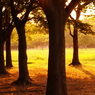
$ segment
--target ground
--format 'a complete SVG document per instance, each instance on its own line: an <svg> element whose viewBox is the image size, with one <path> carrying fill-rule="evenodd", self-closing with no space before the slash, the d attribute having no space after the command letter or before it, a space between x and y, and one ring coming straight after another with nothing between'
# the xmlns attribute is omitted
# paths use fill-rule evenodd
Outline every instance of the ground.
<svg viewBox="0 0 95 95"><path fill-rule="evenodd" d="M11 83L17 79L18 77L18 70L17 61L16 63L17 59L16 58L12 61L14 61L14 67L13 67L9 69L6 70L10 73L6 75L0 75L0 95L45 95L46 88L47 76L47 60L45 60L43 59L45 58L36 54L41 54L39 55L41 55L43 51L40 51L40 53L37 51L39 53L35 54L38 56L36 57L34 57L37 61L36 62L34 61L29 60L28 64L29 70L29 74L32 80L32 85L26 86L28 85L24 86L20 86L12 85ZM92 55L91 53L91 59L90 56L89 55L89 60L85 60L88 59L85 55L85 58L82 57L81 60L82 65L77 67L68 66L68 64L69 64L71 60L69 60L69 58L68 59L68 61L66 61L66 73L67 87L68 95L95 95L95 66L94 62L95 64L95 58L94 60ZM68 50L69 54L69 55L65 57L71 57L70 56L70 52ZM84 51L81 51L81 57L83 52L84 55ZM46 52L45 50L44 55ZM35 53L33 50L32 54L33 52ZM93 60L91 60L92 57ZM33 59L33 55L32 57ZM42 60L42 63L41 61ZM44 63L43 61L44 60Z"/></svg>
<svg viewBox="0 0 95 95"><path fill-rule="evenodd" d="M45 69L39 68L31 69L30 67L29 73L30 71L30 76L33 81L32 82L33 84L29 86L19 86L11 85L11 83L17 79L18 71L17 73L17 69L16 67L12 67L14 68L7 70L11 73L8 75L1 75L0 78L0 95L45 95L46 84L47 74L47 70ZM89 68L85 64L83 67L74 67L66 66L67 82L68 95L95 95L95 76L94 74L95 70L95 66L89 66L89 67ZM87 67L89 70L91 70L89 71L88 72ZM93 71L93 73L90 72Z"/></svg>

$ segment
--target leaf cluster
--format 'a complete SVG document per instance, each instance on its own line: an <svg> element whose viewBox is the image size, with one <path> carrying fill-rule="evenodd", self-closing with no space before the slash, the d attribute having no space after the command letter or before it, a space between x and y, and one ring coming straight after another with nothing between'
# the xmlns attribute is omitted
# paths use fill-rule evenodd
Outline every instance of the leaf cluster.
<svg viewBox="0 0 95 95"><path fill-rule="evenodd" d="M31 17L32 15L32 18L31 18L34 23L41 28L46 29L48 28L48 23L45 15L41 7L37 7L37 8L33 10L30 14Z"/></svg>
<svg viewBox="0 0 95 95"><path fill-rule="evenodd" d="M95 33L92 29L92 25L91 25L87 23L83 23L83 22L79 20L76 20L72 19L74 20L68 19L67 24L67 25L70 31L70 25L73 25L75 29L76 28L79 32L86 34L84 35L89 34L93 34L94 36Z"/></svg>

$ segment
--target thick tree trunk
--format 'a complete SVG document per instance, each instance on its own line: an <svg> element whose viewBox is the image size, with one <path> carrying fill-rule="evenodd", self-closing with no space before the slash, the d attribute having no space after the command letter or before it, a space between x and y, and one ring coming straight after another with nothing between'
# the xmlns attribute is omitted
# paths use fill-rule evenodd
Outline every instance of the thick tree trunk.
<svg viewBox="0 0 95 95"><path fill-rule="evenodd" d="M49 33L49 53L48 68L48 75L47 84L46 95L67 95L66 88L66 82L65 67L65 51L64 30L66 19L67 19L64 14L66 13L63 11L63 7L59 7L59 8L58 10L56 5L55 9L46 11L47 21L48 19Z"/></svg>
<svg viewBox="0 0 95 95"><path fill-rule="evenodd" d="M11 12L13 17L14 23L16 27L18 33L19 41L19 45L18 43L19 47L18 45L19 55L18 54L19 62L19 75L18 80L17 80L14 82L12 82L19 85L20 83L21 85L30 84L31 82L31 80L29 76L27 62L26 46L26 42L25 31L25 24L27 20L28 16L28 15L31 10L32 5L30 3L29 7L30 6L26 11L25 16L21 21L17 16L17 12L16 12L14 4L13 5L14 1L12 0L10 2L11 8Z"/></svg>
<svg viewBox="0 0 95 95"><path fill-rule="evenodd" d="M6 67L13 67L12 63L11 54L11 48L10 37L8 37L6 41Z"/></svg>
<svg viewBox="0 0 95 95"><path fill-rule="evenodd" d="M0 74L6 74L7 73L4 66L4 47L3 49L4 46L3 41L3 37L2 24L2 7L0 5Z"/></svg>
<svg viewBox="0 0 95 95"><path fill-rule="evenodd" d="M47 17L48 24L49 28L49 52L48 69L48 75L47 84L46 95L67 95L66 83L65 66L65 39L64 34L65 24L70 13L80 0L72 0L72 1L65 9L65 4L66 0L40 0L40 3Z"/></svg>
<svg viewBox="0 0 95 95"><path fill-rule="evenodd" d="M19 75L18 80L13 83L19 84L23 84L22 85L26 84L30 84L31 82L30 81L29 72L28 74L27 60L26 47L26 40L25 33L25 29L23 24L19 24L21 25L17 26L17 28L19 39Z"/></svg>
<svg viewBox="0 0 95 95"><path fill-rule="evenodd" d="M72 66L76 65L80 65L79 58L78 54L79 56L78 51L78 32L76 28L74 28L74 32L73 41L73 56L72 63L69 65L74 65Z"/></svg>

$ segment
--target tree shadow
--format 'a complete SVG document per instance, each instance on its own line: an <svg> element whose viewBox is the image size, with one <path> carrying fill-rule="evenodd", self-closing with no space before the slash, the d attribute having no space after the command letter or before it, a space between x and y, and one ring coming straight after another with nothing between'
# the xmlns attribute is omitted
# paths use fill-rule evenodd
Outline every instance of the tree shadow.
<svg viewBox="0 0 95 95"><path fill-rule="evenodd" d="M18 60L12 60L12 62L18 62ZM3 61L6 62L6 60Z"/></svg>
<svg viewBox="0 0 95 95"><path fill-rule="evenodd" d="M46 75L40 74L37 75L33 77L33 82L32 80L30 85L16 85L8 83L4 83L0 84L0 95L45 95L46 82L43 80L46 80ZM7 77L9 76L4 76L4 79L5 77L7 82L9 80L10 82L11 75L8 80Z"/></svg>
<svg viewBox="0 0 95 95"><path fill-rule="evenodd" d="M84 69L83 69L82 65L78 65L80 66L75 66L75 68L85 73L87 75L91 77L89 78L95 79L95 75Z"/></svg>
<svg viewBox="0 0 95 95"><path fill-rule="evenodd" d="M10 82L9 83L8 85L7 82L5 83L2 82L0 85L0 95L45 95L46 91L47 75L48 74L37 73L36 75L31 77L33 80L31 85L27 85L23 86L19 85L21 86L13 85L11 85ZM89 78L85 79L76 78L72 77L68 77L66 78L67 82L67 85L68 95L95 95L95 81L89 80ZM78 69L82 71L93 78L94 75L89 72L85 70L81 67L76 67L76 69ZM13 77L11 76L16 77L12 75L10 76L6 76L6 80L4 81L13 81L14 77L13 79L9 79L11 78ZM2 80L3 82L4 80L3 78Z"/></svg>
<svg viewBox="0 0 95 95"><path fill-rule="evenodd" d="M34 62L27 62L27 64L34 64Z"/></svg>
<svg viewBox="0 0 95 95"><path fill-rule="evenodd" d="M67 77L66 81L67 79L67 89L68 95L95 95L95 81L87 79L74 78L68 77Z"/></svg>

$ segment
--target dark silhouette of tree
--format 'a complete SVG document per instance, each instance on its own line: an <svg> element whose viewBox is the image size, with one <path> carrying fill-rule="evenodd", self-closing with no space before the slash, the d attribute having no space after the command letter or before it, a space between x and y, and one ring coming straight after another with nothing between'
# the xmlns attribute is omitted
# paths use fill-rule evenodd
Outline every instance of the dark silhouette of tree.
<svg viewBox="0 0 95 95"><path fill-rule="evenodd" d="M79 53L78 53L78 31L79 29L76 27L79 24L75 25L76 23L73 26L74 28L73 35L70 30L70 34L72 37L73 38L73 59L72 59L72 63L70 63L69 65L73 65L74 67L75 65L81 65L81 63L79 62ZM76 9L75 9L75 12L76 12L76 18L75 19L71 17L71 19L78 21L81 14L82 9L84 9L86 5L87 5L93 1L88 1L83 3L83 4L79 3ZM84 29L84 32L83 32L85 34L86 33L87 34L87 33L94 33L91 30L89 25L87 29ZM81 25L81 29L84 28L84 25L82 24L82 25L80 24ZM79 31L82 32L83 30ZM82 25L83 25L83 26ZM86 27L85 27L86 28ZM88 29L89 28L89 29ZM88 29L88 30L87 29ZM85 32L86 31L86 32Z"/></svg>
<svg viewBox="0 0 95 95"><path fill-rule="evenodd" d="M73 39L73 56L72 63L68 65L80 65L81 63L79 61L78 46L78 29L74 26L73 36L71 33L70 33ZM80 4L79 4L77 9L76 12L76 20L78 20L80 16L81 8L80 9Z"/></svg>
<svg viewBox="0 0 95 95"><path fill-rule="evenodd" d="M2 27L3 25L2 26L3 20L2 19L3 15L2 11L3 5L1 3L0 8L0 74L6 74L7 72L4 65L4 42L3 35L4 35Z"/></svg>
<svg viewBox="0 0 95 95"><path fill-rule="evenodd" d="M2 65L0 65L0 66L3 66L3 67L1 67L1 69L0 69L3 75L2 69L3 71L4 71L4 73L7 71L3 70L3 68L5 69L5 66L4 66L4 54L3 53L4 52L4 43L6 40L10 35L11 33L13 28L13 26L11 21L12 20L10 15L10 10L9 7L7 6L7 4L4 3L4 2L0 2L0 7L1 7L0 17L3 19L0 19L0 23L2 24L0 26L1 27L1 31L0 34L1 34L1 38L2 40L0 40L1 42L0 44L2 45L0 46L2 49L0 49L2 51L2 54L0 55L0 57L2 57L2 58L0 58L0 61L2 63ZM9 58L11 63L11 58L8 57L11 57L8 49L8 52L9 54L6 54L6 55L9 55L7 57L8 60L7 61L9 61ZM6 62L7 64L8 62ZM1 60L3 60L1 61ZM7 47L8 48L8 47ZM3 50L2 50L3 49ZM12 65L12 64L11 64ZM8 66L8 65L7 66Z"/></svg>
<svg viewBox="0 0 95 95"><path fill-rule="evenodd" d="M66 1L64 0L40 0L41 5L46 15L48 23L49 31L49 52L48 69L48 75L47 84L46 95L67 95L66 87L66 83L65 66L65 39L64 34L65 24L70 14L74 7L78 4L80 0L72 0L70 4L67 6L65 6Z"/></svg>
<svg viewBox="0 0 95 95"><path fill-rule="evenodd" d="M5 9L3 11L3 15L4 15L2 19L3 19L3 30L4 28L3 35L4 33L3 40L5 41L2 41L6 44L6 67L13 67L12 63L11 54L11 46L9 45L11 45L10 41L10 37L13 30L14 26L11 15L10 9L8 5L5 6L4 4ZM5 43L5 42L6 42L7 43Z"/></svg>
<svg viewBox="0 0 95 95"><path fill-rule="evenodd" d="M12 63L11 54L11 47L10 38L11 37L7 38L6 43L6 67L13 67Z"/></svg>
<svg viewBox="0 0 95 95"><path fill-rule="evenodd" d="M18 84L22 84L22 85L26 84L30 84L31 82L31 80L29 76L27 64L27 60L26 47L27 49L26 44L25 29L25 24L28 18L28 16L30 12L31 11L38 6L33 6L33 5L35 2L35 0L31 0L30 2L27 1L23 2L23 1L19 3L19 1L14 3L14 1L12 0L10 0L10 4L12 16L14 21L15 26L17 30L19 40L19 44L18 48L19 52L19 75L18 79L14 82L12 83ZM27 9L26 7L26 11L25 14L21 17L23 18L18 18L17 15L18 12L16 12L20 10L20 13L21 11L22 10L24 5L26 5ZM17 9L16 7L21 5L22 2L22 8L21 9L18 7Z"/></svg>
<svg viewBox="0 0 95 95"><path fill-rule="evenodd" d="M4 37L3 38L4 42L6 45L6 67L13 67L12 63L11 52L11 41L10 43L11 38L11 34L13 30L14 26L13 22L12 22L10 23L9 24L9 25L5 31L3 31L4 33Z"/></svg>

